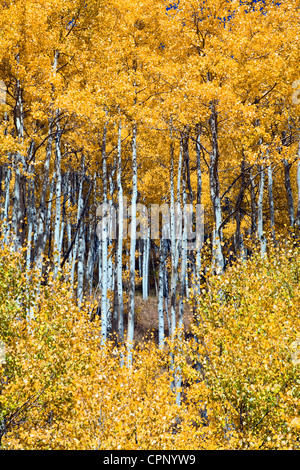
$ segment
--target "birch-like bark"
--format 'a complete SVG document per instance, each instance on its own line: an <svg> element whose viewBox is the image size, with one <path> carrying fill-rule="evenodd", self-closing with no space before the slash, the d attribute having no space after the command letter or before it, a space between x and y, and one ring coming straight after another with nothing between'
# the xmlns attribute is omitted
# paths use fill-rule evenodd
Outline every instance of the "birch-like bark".
<svg viewBox="0 0 300 470"><path fill-rule="evenodd" d="M13 198L12 227L14 238L14 245L15 251L19 251L21 249L22 243L21 229L23 224L24 209L23 202L23 182L24 184L22 173L25 168L25 157L18 152L16 152L14 159L14 166L15 180ZM14 115L16 134L19 142L23 141L24 133L23 111L22 94L22 90L20 86L19 80L17 80L16 93L16 103L14 111Z"/></svg>
<svg viewBox="0 0 300 470"><path fill-rule="evenodd" d="M123 262L122 258L123 246L123 230L124 208L123 191L121 175L122 177L122 161L121 134L122 130L120 121L118 131L117 168L117 177L118 199L118 228L117 251L117 298L118 320L118 338L121 343L124 341L124 327L123 304L123 287L122 268Z"/></svg>
<svg viewBox="0 0 300 470"><path fill-rule="evenodd" d="M254 236L257 232L257 204L255 194L255 178L253 174L252 168L250 168L250 189L251 209L251 235Z"/></svg>
<svg viewBox="0 0 300 470"><path fill-rule="evenodd" d="M135 297L135 261L136 239L136 220L137 188L137 130L134 124L132 142L132 188L131 211L130 238L130 250L129 273L129 310L128 315L127 344L127 355L128 365L132 366L132 354L134 335L134 319Z"/></svg>
<svg viewBox="0 0 300 470"><path fill-rule="evenodd" d="M196 129L197 133L196 142L196 148L197 170L197 206L200 207L202 198L202 183L201 160L201 130L199 124ZM200 234L197 234L196 241L196 254L195 259L196 257L195 275L196 291L200 296L200 282L201 260L201 239Z"/></svg>
<svg viewBox="0 0 300 470"><path fill-rule="evenodd" d="M147 300L148 299L149 291L148 293L149 287L149 261L150 239L150 222L148 225L148 230L146 238L143 241L142 248L143 246L142 257L142 290L143 300Z"/></svg>
<svg viewBox="0 0 300 470"><path fill-rule="evenodd" d="M4 203L3 222L4 238L3 240L4 244L8 244L9 242L10 229L9 218L9 211L10 193L11 171L11 167L9 162L7 165L5 179L5 198Z"/></svg>
<svg viewBox="0 0 300 470"><path fill-rule="evenodd" d="M297 168L297 208L296 221L298 229L300 229L300 138L298 144L298 149Z"/></svg>
<svg viewBox="0 0 300 470"><path fill-rule="evenodd" d="M264 257L266 253L266 240L264 236L263 229L263 204L264 182L264 170L263 165L260 165L260 174L259 191L258 195L257 212L257 235L260 242L261 256Z"/></svg>
<svg viewBox="0 0 300 470"><path fill-rule="evenodd" d="M85 225L84 221L81 221L78 232L78 250L77 273L77 298L78 306L80 307L82 303L83 297L84 274L84 265L85 243ZM81 209L81 213L82 213L83 205L82 205Z"/></svg>
<svg viewBox="0 0 300 470"><path fill-rule="evenodd" d="M86 289L89 296L91 299L92 294L93 282L93 278L95 259L96 246L95 231L94 223L90 223L89 225L88 232L88 253L86 267Z"/></svg>
<svg viewBox="0 0 300 470"><path fill-rule="evenodd" d="M102 249L102 266L101 279L102 283L101 290L101 329L102 341L105 342L107 338L107 317L108 305L107 301L108 283L108 232L107 217L105 217L105 221L103 221L102 226L102 237L101 241ZM102 150L102 170L103 192L103 204L104 210L102 213L107 210L107 203L108 199L107 194L107 170L106 143L107 129L105 124L103 129ZM104 216L107 214L103 214Z"/></svg>
<svg viewBox="0 0 300 470"><path fill-rule="evenodd" d="M60 248L60 236L61 214L61 188L62 184L61 171L61 151L60 147L61 143L61 135L60 124L61 123L57 122L57 127L55 140L56 162L56 176L55 199L55 210L54 233L54 243L53 247L54 257L54 275L57 276L59 268L61 255Z"/></svg>
<svg viewBox="0 0 300 470"><path fill-rule="evenodd" d="M68 246L72 245L71 244L72 238L72 234L70 217L67 218L66 226L67 238L68 242ZM67 189L67 196L68 206L70 209L71 205L71 183L70 185L68 180ZM68 261L70 266L71 266L72 260L72 252L71 250L69 256Z"/></svg>
<svg viewBox="0 0 300 470"><path fill-rule="evenodd" d="M288 210L290 227L293 228L295 224L294 207L293 196L291 184L290 173L291 163L290 163L285 159L283 159L284 171L285 184L287 199Z"/></svg>
<svg viewBox="0 0 300 470"><path fill-rule="evenodd" d="M170 147L171 155L170 182L170 196L171 206L170 211L171 233L171 299L170 303L171 319L171 336L175 335L176 323L176 301L177 279L177 273L181 240L182 219L181 215L180 198L181 175L182 165L182 141L180 144L179 161L177 179L177 199L175 204L174 183L174 144L171 138L171 149Z"/></svg>
<svg viewBox="0 0 300 470"><path fill-rule="evenodd" d="M275 216L274 209L273 188L273 171L272 164L271 162L268 166L267 172L268 178L268 186L269 206L270 224L270 228L273 241L275 242Z"/></svg>
<svg viewBox="0 0 300 470"><path fill-rule="evenodd" d="M159 263L158 286L158 339L159 349L163 349L164 343L164 307L163 302L164 296L163 288L164 290L164 262L165 264L164 242L162 238L160 240L159 259Z"/></svg>
<svg viewBox="0 0 300 470"><path fill-rule="evenodd" d="M178 337L179 347L180 349L182 338L183 319L184 309L184 297L186 285L187 256L187 205L186 182L186 171L184 171L182 186L183 204L183 231L182 236L181 259L180 282L179 312L178 319L178 326L179 332ZM175 370L175 380L176 402L179 406L181 402L181 393L180 391L182 379L180 366L177 366Z"/></svg>
<svg viewBox="0 0 300 470"><path fill-rule="evenodd" d="M52 177L49 190L49 197L45 220L45 225L43 237L43 245L44 249L45 249L48 239L48 247L49 257L50 259L51 243L51 237L52 229L51 224L52 204L54 197L54 193L56 177L56 173L55 168L52 175Z"/></svg>
<svg viewBox="0 0 300 470"><path fill-rule="evenodd" d="M210 105L211 113L209 121L212 141L212 149L210 155L209 173L210 181L210 191L213 208L214 216L213 244L213 262L216 269L217 273L223 272L225 264L222 249L222 230L220 229L222 222L221 206L219 188L219 182L218 165L219 159L218 138L217 119L216 104L213 100Z"/></svg>
<svg viewBox="0 0 300 470"><path fill-rule="evenodd" d="M241 231L241 205L243 200L245 185L245 162L244 157L241 163L241 184L239 193L237 199L235 209L236 228L235 237L236 250L236 254L239 258L243 256L243 247Z"/></svg>
<svg viewBox="0 0 300 470"><path fill-rule="evenodd" d="M27 219L27 241L26 264L26 269L29 270L31 266L32 258L32 241L34 230L36 213L35 208L35 196L34 192L35 188L35 181L34 166L32 162L28 167L29 182L28 183L28 196ZM32 140L31 144L29 156L29 161L31 160L33 149L34 144Z"/></svg>
<svg viewBox="0 0 300 470"><path fill-rule="evenodd" d="M46 215L47 209L46 202L47 192L49 181L49 174L50 162L52 150L52 120L49 121L48 139L46 149L46 156L43 169L43 178L40 199L38 214L37 226L36 245L36 255L35 257L38 269L41 271L42 267L42 256L44 252L45 248L46 239L45 238L45 232L48 228L48 224L46 222ZM52 201L52 197L49 197L49 200Z"/></svg>
<svg viewBox="0 0 300 470"><path fill-rule="evenodd" d="M80 174L79 189L78 193L77 212L77 226L81 216L83 205L83 190L84 170L85 160L85 156L83 153L82 160L82 168ZM71 277L71 281L72 285L74 283L75 269L78 250L79 240L78 233L76 233L75 236L75 240L72 253Z"/></svg>

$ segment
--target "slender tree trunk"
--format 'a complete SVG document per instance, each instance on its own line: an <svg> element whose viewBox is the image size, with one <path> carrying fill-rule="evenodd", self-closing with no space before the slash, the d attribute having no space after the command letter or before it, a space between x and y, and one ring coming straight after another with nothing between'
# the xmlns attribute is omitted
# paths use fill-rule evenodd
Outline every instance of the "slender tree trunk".
<svg viewBox="0 0 300 470"><path fill-rule="evenodd" d="M270 224L271 233L273 241L275 242L275 216L274 209L273 188L273 170L271 162L268 166L268 188L269 204Z"/></svg>
<svg viewBox="0 0 300 470"><path fill-rule="evenodd" d="M27 244L26 263L26 267L28 271L31 267L32 257L32 240L34 231L35 219L36 215L35 210L35 197L34 190L35 182L34 165L29 163L28 172L29 176L28 191L28 197L27 220L27 224L28 228L27 233ZM32 142L30 152L30 156L29 160L31 159L33 148L33 140Z"/></svg>
<svg viewBox="0 0 300 470"><path fill-rule="evenodd" d="M257 232L257 206L255 194L255 181L254 183L255 177L253 177L252 167L250 170L250 188L251 208L251 235L254 236Z"/></svg>
<svg viewBox="0 0 300 470"><path fill-rule="evenodd" d="M24 178L22 174L25 168L25 158L17 151L14 158L14 167L15 179L13 201L12 224L15 251L19 251L21 249L22 243L21 229L24 221L23 219L24 215L23 196L22 192L24 188L23 189ZM16 130L16 134L20 143L23 139L24 135L23 108L22 97L22 92L19 81L17 79L16 96L16 103L14 113L15 126Z"/></svg>
<svg viewBox="0 0 300 470"><path fill-rule="evenodd" d="M60 240L61 210L61 192L62 188L61 165L61 151L60 147L61 143L61 134L60 125L58 121L55 141L56 159L56 176L55 199L55 210L54 233L54 243L53 247L54 255L54 271L55 277L58 273L59 268L61 255L60 250Z"/></svg>
<svg viewBox="0 0 300 470"><path fill-rule="evenodd" d="M210 155L209 175L210 179L210 190L212 203L213 207L214 217L213 244L213 261L217 272L223 272L225 264L222 249L222 230L220 229L222 222L221 206L219 188L219 176L218 171L219 153L218 144L217 121L216 102L212 101L210 106L211 114L209 121L212 141L212 149Z"/></svg>
<svg viewBox="0 0 300 470"><path fill-rule="evenodd" d="M3 217L4 239L4 244L8 244L9 242L10 229L9 214L10 189L11 175L11 167L9 162L7 165L6 171L5 182L5 191L4 210Z"/></svg>
<svg viewBox="0 0 300 470"><path fill-rule="evenodd" d="M264 182L264 170L263 165L260 165L260 179L259 188L258 201L257 208L258 212L257 221L257 235L260 242L261 252L261 256L264 257L266 252L266 240L263 231L263 204Z"/></svg>
<svg viewBox="0 0 300 470"><path fill-rule="evenodd" d="M48 206L47 207L45 221L45 225L42 244L43 246L43 250L44 252L48 239L48 243L49 247L48 248L49 256L50 258L51 244L51 237L52 231L51 222L52 204L54 193L56 177L56 171L54 170L51 181L50 185L49 194Z"/></svg>
<svg viewBox="0 0 300 470"><path fill-rule="evenodd" d="M164 255L165 257L164 248L164 242L162 238L160 239L159 260L159 264L158 287L158 338L159 348L163 350L164 342L164 307L163 302L164 298L164 294L163 290L164 286L164 261L165 263Z"/></svg>
<svg viewBox="0 0 300 470"><path fill-rule="evenodd" d="M46 221L46 214L47 208L46 203L47 191L49 183L49 174L50 162L52 150L52 120L50 120L49 125L48 138L46 150L46 156L44 166L43 177L39 207L38 214L37 226L36 247L36 257L35 257L37 265L41 272L42 266L42 256L44 252L46 240L45 239L45 232L48 228ZM51 202L52 197L48 198Z"/></svg>
<svg viewBox="0 0 300 470"><path fill-rule="evenodd" d="M102 238L101 242L102 248L102 275L101 304L101 328L102 340L106 342L107 336L107 315L108 311L107 307L108 279L108 230L107 217L105 217L105 220L102 224ZM103 203L104 211L102 211L102 214L107 211L107 203L108 199L107 194L107 168L106 145L106 141L107 129L105 123L103 132L102 149L102 170L103 192Z"/></svg>
<svg viewBox="0 0 300 470"><path fill-rule="evenodd" d="M150 237L150 223L149 225L147 235L147 237L143 240L142 263L142 275L143 273L142 282L142 286L143 300L147 300L149 294L148 290L149 286L149 259Z"/></svg>
<svg viewBox="0 0 300 470"><path fill-rule="evenodd" d="M118 198L118 228L117 251L117 296L118 318L118 339L122 344L124 340L124 328L123 305L123 284L122 271L123 261L122 257L123 247L123 230L124 208L124 204L122 182L121 178L122 174L122 169L121 134L121 123L120 121L118 132L118 155L117 176Z"/></svg>
<svg viewBox="0 0 300 470"><path fill-rule="evenodd" d="M84 275L84 265L85 243L85 225L84 221L81 221L78 232L78 251L77 274L77 298L78 306L80 307L82 303L83 297ZM82 214L83 205L82 205L80 214L81 212Z"/></svg>
<svg viewBox="0 0 300 470"><path fill-rule="evenodd" d="M201 130L199 124L196 129L197 133L196 142L196 147L197 169L197 205L200 209L201 204L202 188L202 183L201 160L201 140L200 142L201 134ZM196 254L195 259L196 263L195 270L195 275L196 291L200 296L200 283L201 261L201 239L200 234L197 234L196 239ZM199 217L199 210L196 216Z"/></svg>
<svg viewBox="0 0 300 470"><path fill-rule="evenodd" d="M82 167L79 178L80 178L79 185L78 195L77 208L77 221L76 225L77 227L81 216L83 205L83 185L85 169L85 156L83 153L82 158ZM79 240L79 236L78 231L75 235L75 240L72 252L72 256L71 277L71 281L72 285L74 283L75 269L78 250Z"/></svg>
<svg viewBox="0 0 300 470"><path fill-rule="evenodd" d="M241 205L243 200L245 185L245 161L243 158L241 165L241 185L240 189L236 203L236 210L235 214L236 220L236 231L235 235L236 243L236 253L239 258L243 253L242 250L242 245L241 224Z"/></svg>
<svg viewBox="0 0 300 470"><path fill-rule="evenodd" d="M133 173L132 180L132 191L131 210L131 214L130 253L129 278L130 287L129 285L129 302L128 325L127 335L128 347L128 365L131 366L132 364L132 354L134 335L134 319L135 297L135 261L136 239L136 215L137 193L137 151L136 147L137 143L137 130L135 125L133 129L132 148L132 169Z"/></svg>
<svg viewBox="0 0 300 470"><path fill-rule="evenodd" d="M295 222L294 209L293 195L292 190L290 177L290 173L291 163L290 163L285 159L283 159L284 171L285 185L287 197L288 210L290 227L294 227Z"/></svg>
<svg viewBox="0 0 300 470"><path fill-rule="evenodd" d="M297 169L297 192L298 190L297 199L297 210L296 221L298 229L300 229L300 137L299 139L298 146L298 150Z"/></svg>

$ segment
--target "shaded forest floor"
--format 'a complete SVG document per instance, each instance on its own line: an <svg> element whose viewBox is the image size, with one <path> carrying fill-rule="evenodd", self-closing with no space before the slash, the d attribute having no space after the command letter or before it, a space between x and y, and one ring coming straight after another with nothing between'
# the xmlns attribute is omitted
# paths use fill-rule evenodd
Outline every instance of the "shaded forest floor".
<svg viewBox="0 0 300 470"><path fill-rule="evenodd" d="M143 341L148 338L152 333L156 342L158 342L158 298L154 295L150 295L147 300L143 300L142 295L137 294L135 298L135 339L138 343ZM185 329L188 329L193 317L191 306L186 298L184 301L184 309L183 320ZM165 336L169 337L168 318L170 322L170 306L168 306L168 316L164 307ZM176 305L176 311L178 313L179 303L177 300Z"/></svg>

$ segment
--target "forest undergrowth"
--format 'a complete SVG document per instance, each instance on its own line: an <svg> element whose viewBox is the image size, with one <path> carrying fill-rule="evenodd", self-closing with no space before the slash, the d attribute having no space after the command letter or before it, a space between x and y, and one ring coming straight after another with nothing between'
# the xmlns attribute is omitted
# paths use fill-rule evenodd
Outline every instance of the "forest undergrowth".
<svg viewBox="0 0 300 470"><path fill-rule="evenodd" d="M266 256L253 253L251 258L235 262L220 276L207 276L201 287L201 295L190 294L190 307L194 314L194 320L174 337L166 338L164 348L158 348L154 332L134 346L132 364L127 364L125 346L112 341L101 342L100 316L91 319L92 302L87 302L79 308L73 298L73 290L62 272L55 279L50 271L44 283L37 282L33 271L24 271L22 256L12 251L7 245L0 249L0 338L6 354L2 356L0 388L1 449L157 449L299 449L300 414L299 403L300 328L299 305L300 258L297 244L294 240L269 247ZM29 320L28 309L32 312Z"/></svg>

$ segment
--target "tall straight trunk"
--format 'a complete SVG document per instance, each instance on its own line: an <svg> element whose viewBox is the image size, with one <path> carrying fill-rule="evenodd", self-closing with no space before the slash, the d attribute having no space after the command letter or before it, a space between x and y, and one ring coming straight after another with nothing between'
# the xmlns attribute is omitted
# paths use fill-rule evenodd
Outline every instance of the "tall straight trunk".
<svg viewBox="0 0 300 470"><path fill-rule="evenodd" d="M209 173L210 183L210 191L213 208L214 216L213 245L213 262L217 272L222 272L224 269L224 258L222 248L222 229L221 231L222 218L219 185L219 176L218 169L219 157L218 138L217 119L216 104L213 100L210 105L211 113L209 121L212 143L212 149L210 155Z"/></svg>
<svg viewBox="0 0 300 470"><path fill-rule="evenodd" d="M201 134L201 130L199 124L196 128L197 135L196 138L196 148L197 170L197 206L199 207L201 206L202 192L202 183L201 160L201 140L200 142ZM196 252L195 260L196 262L195 271L196 277L195 275L196 291L200 295L200 282L201 260L201 241L199 235L196 239Z"/></svg>
<svg viewBox="0 0 300 470"><path fill-rule="evenodd" d="M298 229L300 229L300 139L299 137L298 148L297 169L297 208L296 221Z"/></svg>
<svg viewBox="0 0 300 470"><path fill-rule="evenodd" d="M63 198L62 210L62 214L60 232L59 249L60 253L63 253L64 241L64 237L65 227L67 227L67 222L66 207L68 196L69 176L70 171L67 171L62 177Z"/></svg>
<svg viewBox="0 0 300 470"><path fill-rule="evenodd" d="M46 240L45 239L45 231L47 230L48 226L46 222L47 205L46 204L47 191L49 183L49 174L50 162L52 150L52 120L50 120L49 123L48 137L46 149L46 156L43 169L43 177L41 190L40 194L40 198L38 214L37 226L36 243L36 254L35 259L38 267L41 271L42 265L42 256L44 252ZM48 199L52 202L52 196Z"/></svg>
<svg viewBox="0 0 300 470"><path fill-rule="evenodd" d="M70 217L67 217L66 227L68 246L72 245L71 244L72 238L72 234ZM67 196L68 206L70 209L71 205L71 185L69 180L70 176L70 173L69 175L67 187ZM68 261L70 266L71 266L72 260L72 252L71 250L69 256Z"/></svg>
<svg viewBox="0 0 300 470"><path fill-rule="evenodd" d="M107 274L107 291L111 293L112 292L114 291L114 283L115 279L114 272L113 253L111 250L110 240L108 238L108 251ZM109 335L112 333L113 329L113 321L112 310L110 301L110 297L111 296L107 295L107 334Z"/></svg>
<svg viewBox="0 0 300 470"><path fill-rule="evenodd" d="M134 320L135 298L135 261L136 239L136 222L137 188L137 130L134 124L132 142L132 188L131 211L130 251L129 270L129 301L128 324L127 335L128 347L127 351L128 355L128 365L132 366L132 354L134 335Z"/></svg>
<svg viewBox="0 0 300 470"><path fill-rule="evenodd" d="M108 286L108 232L107 217L105 217L105 221L102 225L102 237L101 241L102 249L102 273L101 304L101 330L102 340L106 342L107 336L107 322L108 304L107 300ZM107 192L107 166L106 147L106 143L107 129L105 124L103 129L102 150L102 170L103 192L103 206L106 212L108 199Z"/></svg>
<svg viewBox="0 0 300 470"><path fill-rule="evenodd" d="M243 247L241 229L241 205L243 200L245 185L245 162L244 157L241 163L241 184L239 193L237 199L235 208L236 228L235 237L236 249L236 253L238 257L243 256Z"/></svg>
<svg viewBox="0 0 300 470"><path fill-rule="evenodd" d="M54 112L52 106L50 106L51 117L48 123L48 137L46 149L46 156L44 166L43 178L40 201L39 206L37 226L36 243L36 261L38 269L42 272L42 259L49 234L51 237L50 223L50 219L48 218L49 212L51 217L52 194L49 198L48 209L47 211L46 199L49 182L49 174L50 162L52 151L52 142L53 138L52 134L54 129L54 120L53 122ZM54 60L52 66L52 73L54 77L57 71L58 51L56 50L54 54ZM52 84L52 91L54 91L54 87ZM50 239L49 241L49 252L50 250ZM54 179L52 181L54 184Z"/></svg>
<svg viewBox="0 0 300 470"><path fill-rule="evenodd" d="M290 163L285 159L283 159L284 171L285 186L286 190L287 200L289 219L289 221L290 227L294 227L295 222L294 209L293 195L292 190L290 177L290 173L291 163Z"/></svg>
<svg viewBox="0 0 300 470"><path fill-rule="evenodd" d="M123 286L122 269L123 261L122 257L123 247L123 228L124 208L124 204L122 182L121 175L122 177L122 159L121 136L122 129L121 127L121 123L120 121L118 131L118 142L117 177L118 199L118 222L117 257L117 298L118 320L118 340L122 343L124 339L124 327L123 304Z"/></svg>
<svg viewBox="0 0 300 470"><path fill-rule="evenodd" d="M264 169L263 165L260 165L260 174L259 191L258 195L257 212L257 235L260 242L261 256L264 257L266 252L266 240L263 231L263 204L264 182Z"/></svg>
<svg viewBox="0 0 300 470"><path fill-rule="evenodd" d="M179 336L178 334L179 348L181 343L182 337L182 333L184 308L184 298L186 287L187 258L187 205L186 182L186 171L184 171L183 179L182 183L183 205L183 230L182 237L181 258L180 281L180 287L179 310L178 320ZM179 406L181 402L181 392L180 390L182 381L180 365L175 368L175 380L176 402Z"/></svg>
<svg viewBox="0 0 300 470"><path fill-rule="evenodd" d="M275 242L275 216L274 209L273 188L273 171L272 164L271 162L268 166L267 174L268 176L268 187L269 205L270 225L271 233L273 241Z"/></svg>
<svg viewBox="0 0 300 470"><path fill-rule="evenodd" d="M62 190L61 163L61 151L60 147L61 143L61 135L60 124L58 121L57 125L55 141L56 161L56 176L55 199L55 210L54 233L54 243L53 247L54 255L54 272L55 276L57 275L60 263L61 254L60 249L60 240L61 210L61 194Z"/></svg>
<svg viewBox="0 0 300 470"><path fill-rule="evenodd" d="M148 230L146 238L143 240L142 247L143 247L142 254L142 288L143 300L147 300L148 299L149 291L149 261L150 239L150 223L148 226Z"/></svg>
<svg viewBox="0 0 300 470"><path fill-rule="evenodd" d="M35 181L34 166L31 162L28 167L29 180L28 185L28 191L27 224L27 244L26 263L26 267L28 271L31 267L32 255L32 240L34 232L35 219L36 215L35 206L35 193L34 195L35 187ZM29 160L31 160L33 149L34 144L32 140L29 157Z"/></svg>
<svg viewBox="0 0 300 470"><path fill-rule="evenodd" d="M159 263L158 286L158 340L159 348L162 349L164 345L164 307L163 302L164 298L164 294L163 290L164 286L164 268L165 258L164 241L161 237L160 241L159 258Z"/></svg>
<svg viewBox="0 0 300 470"><path fill-rule="evenodd" d="M250 168L250 189L251 209L251 235L254 236L257 232L257 204L255 194L255 176L253 176L252 168Z"/></svg>
<svg viewBox="0 0 300 470"><path fill-rule="evenodd" d="M85 168L85 156L83 153L82 158L82 164L81 171L79 177L80 178L79 183L78 197L77 206L77 216L76 227L78 224L81 216L83 205L83 184ZM75 269L77 257L79 242L79 236L78 231L75 235L75 240L72 252L71 278L71 283L74 284Z"/></svg>
<svg viewBox="0 0 300 470"><path fill-rule="evenodd" d="M89 297L91 297L92 296L93 278L95 259L96 244L95 235L95 230L94 223L90 223L89 225L88 232L88 253L86 267L86 289Z"/></svg>
<svg viewBox="0 0 300 470"><path fill-rule="evenodd" d="M10 227L9 220L9 210L10 192L11 172L11 168L10 163L8 163L6 168L5 183L5 194L4 205L3 220L4 240L3 240L5 244L8 244L9 242Z"/></svg>
<svg viewBox="0 0 300 470"><path fill-rule="evenodd" d="M85 225L84 221L81 221L78 231L78 240L79 242L78 247L78 251L77 274L77 298L78 306L80 307L82 303L83 298L84 276L84 265L85 243ZM81 212L83 208L83 206L82 205Z"/></svg>
<svg viewBox="0 0 300 470"><path fill-rule="evenodd" d="M48 243L49 247L48 248L49 256L50 258L51 244L51 236L52 232L51 221L52 208L52 204L54 193L56 177L56 172L54 168L54 172L53 172L49 190L49 197L48 204L46 212L45 221L45 225L43 237L43 250L45 249L48 239Z"/></svg>
<svg viewBox="0 0 300 470"><path fill-rule="evenodd" d="M180 295L179 308L178 325L180 329L183 325L183 318L184 296L186 293L186 283L187 261L187 208L186 175L186 170L187 168L186 159L184 159L184 170L182 182L183 207L183 229L182 236L181 259L180 284Z"/></svg>
<svg viewBox="0 0 300 470"><path fill-rule="evenodd" d="M22 245L22 234L21 236L24 214L23 193L24 187L23 189L24 179L23 172L25 168L25 157L18 152L15 153L14 160L14 166L15 180L13 198L12 227L14 238L14 246L16 251L20 250ZM16 95L16 103L14 111L14 116L16 133L19 143L23 142L24 134L23 109L22 96L22 90L20 86L19 80L17 80Z"/></svg>
<svg viewBox="0 0 300 470"><path fill-rule="evenodd" d="M171 138L171 148L170 146L171 156L170 181L170 196L171 206L170 211L171 233L171 299L170 303L171 323L171 336L175 335L176 323L176 301L177 279L177 272L179 259L180 243L182 225L180 201L181 172L182 170L182 140L180 143L179 162L178 167L177 181L176 204L175 201L174 174L174 143Z"/></svg>

